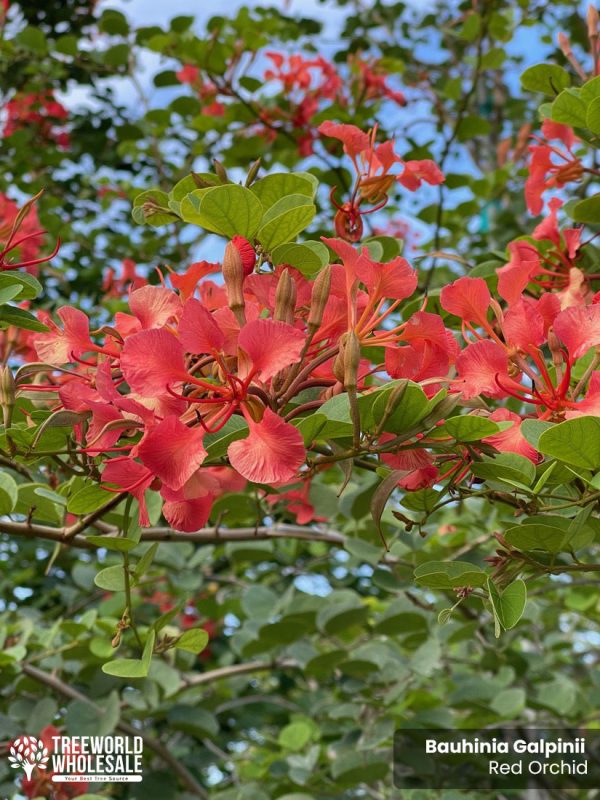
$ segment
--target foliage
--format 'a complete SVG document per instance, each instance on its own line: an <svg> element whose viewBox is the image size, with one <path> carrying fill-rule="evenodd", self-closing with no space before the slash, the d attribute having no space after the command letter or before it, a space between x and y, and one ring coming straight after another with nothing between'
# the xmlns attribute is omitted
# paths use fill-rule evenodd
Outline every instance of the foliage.
<svg viewBox="0 0 600 800"><path fill-rule="evenodd" d="M587 668L598 626L597 590L600 478L600 311L595 230L600 222L596 159L600 121L597 12L577 20L569 3L556 3L539 18L537 1L443 4L433 13L377 2L348 15L339 43L326 58L320 21L260 7L196 25L193 17L177 17L166 27L133 27L121 12L78 1L46 13L25 0L3 5L0 86L4 96L0 225L1 428L0 432L1 736L47 736L53 725L69 734L145 731L147 798L213 797L217 800L392 797L390 744L396 727L482 727L512 723L596 725L597 674ZM540 61L521 71L522 92L509 92L521 62L513 49L523 28L540 43ZM33 775L17 791L63 800L46 775ZM162 65L152 79L159 101L149 101L138 66L149 53ZM1 763L2 792L15 795L14 772ZM130 107L115 99L131 83L141 101ZM135 797L121 784L97 796ZM69 102L74 85L85 99L75 108ZM98 788L74 783L69 797Z"/></svg>

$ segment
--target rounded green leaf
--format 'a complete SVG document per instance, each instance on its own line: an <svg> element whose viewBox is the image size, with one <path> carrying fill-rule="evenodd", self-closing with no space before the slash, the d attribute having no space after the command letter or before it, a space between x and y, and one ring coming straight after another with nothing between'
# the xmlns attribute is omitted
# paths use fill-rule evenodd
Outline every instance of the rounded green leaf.
<svg viewBox="0 0 600 800"><path fill-rule="evenodd" d="M0 515L10 514L16 507L18 499L18 488L16 483L12 476L4 472L0 472Z"/></svg>
<svg viewBox="0 0 600 800"><path fill-rule="evenodd" d="M531 66L522 73L521 78L521 82L522 88L531 91L539 92L553 96L557 94L562 90L570 86L571 80L567 71L558 65L544 63Z"/></svg>
<svg viewBox="0 0 600 800"><path fill-rule="evenodd" d="M468 562L456 561L444 562L432 561L420 565L415 569L414 574L415 581L420 585L438 589L451 589L469 586L474 587L483 586L487 578L486 573L478 566Z"/></svg>
<svg viewBox="0 0 600 800"><path fill-rule="evenodd" d="M267 211L262 219L261 224L256 236L265 249L270 250L281 244L292 240L309 225L316 213L316 207L309 197L295 194L280 199Z"/></svg>
<svg viewBox="0 0 600 800"><path fill-rule="evenodd" d="M244 187L233 184L226 184L219 186L196 190L187 195L181 202L181 212L184 220L202 227L209 231L231 238L237 234L249 239L254 237L263 217L263 206L253 192Z"/></svg>
<svg viewBox="0 0 600 800"><path fill-rule="evenodd" d="M556 425L546 431L540 436L538 445L539 449L544 455L555 458L569 465L595 471L600 468L600 418L596 417L586 416L568 420Z"/></svg>

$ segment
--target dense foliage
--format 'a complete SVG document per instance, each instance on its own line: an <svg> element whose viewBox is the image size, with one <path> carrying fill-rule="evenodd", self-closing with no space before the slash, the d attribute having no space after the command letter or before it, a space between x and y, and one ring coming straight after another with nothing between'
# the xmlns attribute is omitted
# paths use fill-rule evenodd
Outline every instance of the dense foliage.
<svg viewBox="0 0 600 800"><path fill-rule="evenodd" d="M0 87L3 98L0 185L0 407L0 582L0 738L7 744L19 734L143 732L146 761L143 797L248 800L392 797L391 742L396 727L482 727L507 723L551 725L561 719L596 728L598 607L600 461L600 274L595 236L600 219L596 149L600 140L599 25L594 7L578 18L570 3L443 2L425 12L400 4L338 2L344 16L342 35L332 46L319 21L261 7L199 22L178 16L166 27L133 27L121 12L79 0L48 7L24 0L2 5ZM138 797L133 789L72 784L59 791L41 771L17 782L5 759L0 764L1 792L10 797Z"/></svg>

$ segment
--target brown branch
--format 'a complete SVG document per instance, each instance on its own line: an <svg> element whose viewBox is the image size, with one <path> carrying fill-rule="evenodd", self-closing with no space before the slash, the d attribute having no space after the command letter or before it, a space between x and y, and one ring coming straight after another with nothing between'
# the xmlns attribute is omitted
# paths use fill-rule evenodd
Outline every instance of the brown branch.
<svg viewBox="0 0 600 800"><path fill-rule="evenodd" d="M182 783L194 796L208 800L209 794L197 781L185 766L159 741L142 729L137 728L123 720L116 724L117 729L129 736L140 736L146 746L167 764L180 779ZM43 671L29 664L21 664L22 672L38 682L43 684L59 694L70 699L85 703L96 711L99 715L103 714L103 709L83 694L58 678Z"/></svg>

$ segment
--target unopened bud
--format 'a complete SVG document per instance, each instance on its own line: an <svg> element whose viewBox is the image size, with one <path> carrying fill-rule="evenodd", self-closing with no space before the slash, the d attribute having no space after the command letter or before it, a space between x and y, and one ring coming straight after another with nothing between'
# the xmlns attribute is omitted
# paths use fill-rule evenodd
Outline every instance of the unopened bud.
<svg viewBox="0 0 600 800"><path fill-rule="evenodd" d="M565 57L569 59L572 53L571 45L569 38L565 33L559 32L557 38L559 46Z"/></svg>
<svg viewBox="0 0 600 800"><path fill-rule="evenodd" d="M553 329L549 327L547 342L548 340L548 345L551 355L553 364L556 369L561 369L563 362L563 356L560 342Z"/></svg>
<svg viewBox="0 0 600 800"><path fill-rule="evenodd" d="M294 321L297 295L296 285L294 280L286 267L281 273L276 290L274 315L275 319L291 325Z"/></svg>
<svg viewBox="0 0 600 800"><path fill-rule="evenodd" d="M12 371L9 366L0 366L0 404L2 408L4 424L6 428L10 427L13 410L15 405L16 385Z"/></svg>
<svg viewBox="0 0 600 800"><path fill-rule="evenodd" d="M261 164L261 159L259 158L252 164L249 170L245 183L246 188L250 187L256 178Z"/></svg>
<svg viewBox="0 0 600 800"><path fill-rule="evenodd" d="M588 39L593 40L598 37L599 17L598 11L594 5L590 4L587 10L587 27Z"/></svg>
<svg viewBox="0 0 600 800"><path fill-rule="evenodd" d="M309 332L314 333L320 326L322 322L324 312L329 296L331 284L331 265L327 264L318 274L313 284L308 322L308 326Z"/></svg>
<svg viewBox="0 0 600 800"><path fill-rule="evenodd" d="M254 269L256 261L256 253L254 248L250 242L245 238L239 235L237 235L232 238L231 242L236 248L241 256L244 276L250 275Z"/></svg>
<svg viewBox="0 0 600 800"><path fill-rule="evenodd" d="M231 181L223 164L216 159L213 159L213 163L215 172L219 179L222 184L226 184L231 183Z"/></svg>
<svg viewBox="0 0 600 800"><path fill-rule="evenodd" d="M358 370L360 362L360 343L358 337L354 331L350 331L347 335L344 351L344 384L347 390L356 389L358 382Z"/></svg>
<svg viewBox="0 0 600 800"><path fill-rule="evenodd" d="M222 271L227 293L229 307L234 314L240 325L245 325L245 304L243 292L243 283L245 277L242 258L238 249L232 241L226 245L223 261Z"/></svg>
<svg viewBox="0 0 600 800"><path fill-rule="evenodd" d="M338 344L338 353L334 359L332 367L332 371L335 377L340 383L344 383L344 358L347 336L349 335L345 332L340 338Z"/></svg>

